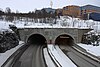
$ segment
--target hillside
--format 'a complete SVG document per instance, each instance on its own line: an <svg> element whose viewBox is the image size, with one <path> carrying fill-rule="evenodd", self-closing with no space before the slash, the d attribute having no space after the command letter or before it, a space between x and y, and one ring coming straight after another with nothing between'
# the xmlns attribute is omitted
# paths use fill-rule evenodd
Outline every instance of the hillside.
<svg viewBox="0 0 100 67"><path fill-rule="evenodd" d="M90 9L88 10L93 10L100 11L100 7L92 5L87 5L79 7L84 10L86 9L86 10Z"/></svg>

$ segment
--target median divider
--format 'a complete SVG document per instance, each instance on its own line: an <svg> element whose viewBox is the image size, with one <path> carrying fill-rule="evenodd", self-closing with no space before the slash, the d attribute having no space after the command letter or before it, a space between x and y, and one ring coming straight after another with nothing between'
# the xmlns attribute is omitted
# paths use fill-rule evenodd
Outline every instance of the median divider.
<svg viewBox="0 0 100 67"><path fill-rule="evenodd" d="M43 51L45 60L47 67L56 67L56 66L50 55L48 53L47 48L44 48Z"/></svg>
<svg viewBox="0 0 100 67"><path fill-rule="evenodd" d="M57 61L55 57L52 53L50 49L48 49L48 52L54 62L57 67L62 67L58 61Z"/></svg>
<svg viewBox="0 0 100 67"><path fill-rule="evenodd" d="M51 57L54 61L56 63L57 67L77 67L68 57L64 55L64 54L58 46L50 45L48 45L48 51Z"/></svg>

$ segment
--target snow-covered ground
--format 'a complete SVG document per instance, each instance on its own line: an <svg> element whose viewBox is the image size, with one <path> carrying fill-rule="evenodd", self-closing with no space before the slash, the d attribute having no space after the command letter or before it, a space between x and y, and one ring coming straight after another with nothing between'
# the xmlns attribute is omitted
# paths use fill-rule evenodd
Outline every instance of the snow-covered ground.
<svg viewBox="0 0 100 67"><path fill-rule="evenodd" d="M0 67L1 67L1 66L12 54L19 48L23 45L24 45L24 42L20 41L18 46L16 46L16 47L9 50L4 53L0 53Z"/></svg>
<svg viewBox="0 0 100 67"><path fill-rule="evenodd" d="M57 27L58 28L64 27L67 28L65 27L70 28L94 28L96 31L97 27L99 31L100 27L99 29L100 23L96 21L90 20L82 20L78 18L74 18L63 16L61 16L60 19L55 20L57 21L56 24L51 24L55 22L53 21L52 20L50 24L50 22L48 23L39 23L39 18L37 22L35 22L35 19L33 22L21 21L17 20L12 22L13 23L19 28L26 28L24 27L31 28L29 27L33 28L37 28L35 27L40 28L44 28L45 26L45 28L49 27L52 28L53 26L53 28ZM8 22L7 21L7 23L8 23Z"/></svg>
<svg viewBox="0 0 100 67"><path fill-rule="evenodd" d="M7 31L14 32L10 29L9 28L9 24L14 24L10 22L7 22L9 23L2 21L0 21L0 33L2 33L2 31Z"/></svg>
<svg viewBox="0 0 100 67"><path fill-rule="evenodd" d="M99 56L100 58L100 45L98 46L89 45L80 43L78 45L85 49L86 51L96 56Z"/></svg>
<svg viewBox="0 0 100 67"><path fill-rule="evenodd" d="M14 23L4 21L0 21L0 30L5 29L9 29L9 25L14 25Z"/></svg>
<svg viewBox="0 0 100 67"><path fill-rule="evenodd" d="M97 31L100 32L100 22L99 21L87 20L82 20L78 18L73 18L66 16L61 16L60 19L57 19L56 22L56 24L52 24L55 22L53 19L51 22L47 23L39 23L41 19L36 19L38 20L36 23L34 19L33 22L28 21L30 22L25 21L25 19L22 20L24 21L17 20L12 22L0 21L0 27L6 27L7 29L8 25L6 24L13 24L17 26L19 28L77 28L81 29L88 28L93 28L97 33Z"/></svg>

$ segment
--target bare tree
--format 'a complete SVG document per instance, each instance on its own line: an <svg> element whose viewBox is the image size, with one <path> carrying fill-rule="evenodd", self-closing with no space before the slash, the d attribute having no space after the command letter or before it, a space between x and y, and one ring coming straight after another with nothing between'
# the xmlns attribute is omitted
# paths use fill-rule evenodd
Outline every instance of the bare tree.
<svg viewBox="0 0 100 67"><path fill-rule="evenodd" d="M11 10L8 6L5 10L5 13L11 13Z"/></svg>

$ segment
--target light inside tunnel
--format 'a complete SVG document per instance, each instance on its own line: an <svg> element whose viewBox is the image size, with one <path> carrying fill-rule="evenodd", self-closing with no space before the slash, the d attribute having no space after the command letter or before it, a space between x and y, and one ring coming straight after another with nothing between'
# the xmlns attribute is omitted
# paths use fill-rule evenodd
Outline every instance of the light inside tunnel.
<svg viewBox="0 0 100 67"><path fill-rule="evenodd" d="M58 36L55 41L55 45L67 45L72 46L74 43L74 39L69 35L64 34L59 36Z"/></svg>
<svg viewBox="0 0 100 67"><path fill-rule="evenodd" d="M34 34L29 37L27 42L31 44L34 44L45 45L47 44L47 42L44 36L43 36L39 34Z"/></svg>

